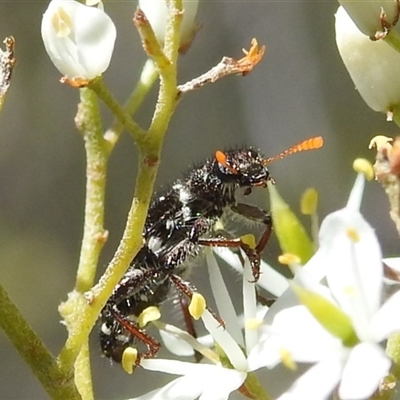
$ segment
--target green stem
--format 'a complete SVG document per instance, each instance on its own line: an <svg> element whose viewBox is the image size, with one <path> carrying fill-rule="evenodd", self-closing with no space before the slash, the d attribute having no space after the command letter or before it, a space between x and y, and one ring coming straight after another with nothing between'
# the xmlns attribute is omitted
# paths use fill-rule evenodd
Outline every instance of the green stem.
<svg viewBox="0 0 400 400"><path fill-rule="evenodd" d="M75 363L75 383L81 395L83 400L94 400L94 396L93 389L91 369L90 361L89 344L87 339L83 344L80 351Z"/></svg>
<svg viewBox="0 0 400 400"><path fill-rule="evenodd" d="M370 400L389 400L393 399L396 394L396 389L397 385L396 384L396 380L392 375L388 375L388 376L384 378L380 384L380 387L376 393L375 394L371 396Z"/></svg>
<svg viewBox="0 0 400 400"><path fill-rule="evenodd" d="M168 11L168 15L165 38L164 52L168 59L170 60L171 64L176 65L177 61L180 44L180 33L183 15L183 9L182 0L172 0L167 2Z"/></svg>
<svg viewBox="0 0 400 400"><path fill-rule="evenodd" d="M113 290L124 274L134 256L142 246L142 236L143 228L147 214L148 207L151 197L158 167L158 162L147 163L147 157L141 156L139 162L139 170L136 185L135 193L128 216L126 226L119 246L107 269L97 285L91 290L91 301L83 303L77 323L78 329L71 331L63 349L60 354L58 359L61 366L65 367L71 367L75 361L78 355L80 348L87 338L98 317L99 314ZM70 298L74 298L74 293L71 293Z"/></svg>
<svg viewBox="0 0 400 400"><path fill-rule="evenodd" d="M11 300L4 288L0 284L0 326L5 332L11 342L39 380L44 388L52 399L56 400L75 399L81 399L81 398L74 384L72 368L59 368L55 360L51 354L40 339L28 324L20 312Z"/></svg>
<svg viewBox="0 0 400 400"><path fill-rule="evenodd" d="M131 95L124 106L125 110L129 115L133 116L152 87L158 76L157 70L156 70L154 62L149 58L146 62L144 66L139 80ZM105 138L112 149L117 142L122 132L123 132L124 126L117 118L116 120L111 128L106 131Z"/></svg>
<svg viewBox="0 0 400 400"><path fill-rule="evenodd" d="M133 21L140 35L143 47L146 53L153 61L159 74L165 73L165 66L167 66L171 63L169 59L165 54L158 39L157 39L150 23L147 19L142 11L139 9L135 12Z"/></svg>
<svg viewBox="0 0 400 400"><path fill-rule="evenodd" d="M136 139L139 149L139 166L134 195L123 236L116 252L107 269L97 285L91 290L90 301L85 303L77 291L70 293L69 305L71 306L75 301L80 312L75 326L80 327L69 332L69 336L58 358L59 365L64 368L70 368L74 363L79 353L81 347L86 341L88 336L96 321L101 310L117 284L121 280L131 261L143 245L142 234L159 164L163 139L170 120L177 104L176 63L159 65L161 81L158 99L152 123L148 133L138 126L123 107L117 102L106 87L102 79L95 80L89 87L104 101L119 121ZM179 27L181 13L175 13L171 21L175 26ZM179 47L179 36L173 35L172 50ZM181 0L173 0L174 5L177 1L181 6Z"/></svg>
<svg viewBox="0 0 400 400"><path fill-rule="evenodd" d="M319 221L318 214L315 212L310 216L311 220L311 235L313 243L314 250L314 254L316 252L319 246Z"/></svg>
<svg viewBox="0 0 400 400"><path fill-rule="evenodd" d="M104 215L105 193L108 153L106 150L105 141L102 136L103 133L97 96L92 90L86 88L80 90L81 98L81 102L78 108L78 112L75 120L78 128L82 132L85 143L86 155L86 189L84 229L75 289L81 293L88 291L93 286L96 269L100 253L107 238L107 232L104 228Z"/></svg>
<svg viewBox="0 0 400 400"><path fill-rule="evenodd" d="M93 81L89 86L97 95L107 106L119 121L132 135L135 139L139 147L145 146L146 136L146 132L132 119L130 115L116 100L112 94L108 89L103 81L102 77L100 77Z"/></svg>
<svg viewBox="0 0 400 400"><path fill-rule="evenodd" d="M65 322L69 332L75 332L79 327L81 310L86 304L84 293L91 289L93 285L100 253L107 238L107 233L104 229L104 205L108 152L106 148L106 143L102 135L102 126L97 96L92 90L85 88L80 91L81 100L75 120L77 128L82 134L85 142L86 156L86 193L85 206L84 229L79 262L74 293L69 296L68 301L60 305L59 310ZM83 399L93 399L93 386L91 380L90 362L87 338L83 343L82 350L75 365L75 374L76 384Z"/></svg>
<svg viewBox="0 0 400 400"><path fill-rule="evenodd" d="M396 376L399 380L400 378L400 333L393 333L389 338L387 342L386 348L386 352L388 356L392 359L396 366L398 366L396 370L397 372Z"/></svg>
<svg viewBox="0 0 400 400"><path fill-rule="evenodd" d="M252 396L251 398L253 398L259 400L272 400L272 398L268 395L257 377L254 373L248 373L245 381L243 385L246 389Z"/></svg>
<svg viewBox="0 0 400 400"><path fill-rule="evenodd" d="M257 377L254 373L248 372L245 380L240 388L237 390L244 396L251 399L264 400L272 400L270 396L269 396ZM215 343L216 350L219 356L222 366L229 369L234 369L233 365L218 343Z"/></svg>

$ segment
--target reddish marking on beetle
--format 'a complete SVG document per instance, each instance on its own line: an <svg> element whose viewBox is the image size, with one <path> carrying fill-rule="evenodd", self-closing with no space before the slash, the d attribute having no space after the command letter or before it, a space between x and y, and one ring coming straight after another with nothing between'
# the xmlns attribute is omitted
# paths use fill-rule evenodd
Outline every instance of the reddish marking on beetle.
<svg viewBox="0 0 400 400"><path fill-rule="evenodd" d="M226 154L221 151L216 151L215 156L215 158L219 164L220 164L226 168L233 174L238 174L238 171L234 168L228 164Z"/></svg>

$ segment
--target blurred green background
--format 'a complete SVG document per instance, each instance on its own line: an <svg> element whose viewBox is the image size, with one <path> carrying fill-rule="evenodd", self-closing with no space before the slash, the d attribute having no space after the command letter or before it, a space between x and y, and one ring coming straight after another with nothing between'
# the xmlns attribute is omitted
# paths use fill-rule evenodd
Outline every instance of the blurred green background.
<svg viewBox="0 0 400 400"><path fill-rule="evenodd" d="M320 194L320 218L344 205L355 177L351 167L353 159L360 156L373 160L374 153L367 149L369 141L376 134L396 135L398 130L394 124L387 123L383 114L375 113L366 106L354 88L337 52L334 37L334 14L338 5L335 1L232 1L200 0L198 19L202 26L189 52L181 58L179 83L183 83L211 68L225 55L240 57L242 47L248 48L253 37L267 46L267 53L260 65L246 77L230 77L185 96L174 116L167 135L157 187L180 176L188 167L209 157L216 149L245 144L257 146L269 157L310 136L323 135L326 144L322 150L293 156L272 165L270 169L280 192L297 212L300 194L308 187L315 186ZM41 16L47 7L47 1L13 1L0 1L0 39L12 34L15 38L17 62L9 94L0 117L0 280L26 317L54 353L59 351L66 336L57 311L58 305L72 288L79 254L84 204L85 166L83 142L74 125L78 91L59 83L60 74L53 66L44 50L40 35ZM131 20L136 6L135 1L107 1L105 7L117 26L118 35L112 63L104 78L121 102L125 101L146 59ZM98 271L103 271L119 240L133 191L137 156L131 137L124 135L111 157L107 195L106 228L111 232ZM148 390L146 379L154 386L154 374L139 372L130 377L101 356L96 329L91 337L96 399L131 398ZM43 399L48 397L0 330L0 399ZM365 216L377 230L385 255L398 254L398 237L388 216L388 203L379 183L368 183L362 209ZM152 115L156 91L154 89L137 114L137 120L146 127ZM205 268L198 267L192 280L200 287L207 287ZM266 258L275 263L279 251L274 245L266 251ZM268 208L266 192L254 197L254 201ZM105 128L112 120L110 114L104 109ZM230 277L235 285L238 279Z"/></svg>

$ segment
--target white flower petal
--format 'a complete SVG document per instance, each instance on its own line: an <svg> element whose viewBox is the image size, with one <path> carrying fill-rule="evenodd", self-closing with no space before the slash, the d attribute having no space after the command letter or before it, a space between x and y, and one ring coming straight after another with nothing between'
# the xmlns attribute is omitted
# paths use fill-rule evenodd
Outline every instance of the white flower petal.
<svg viewBox="0 0 400 400"><path fill-rule="evenodd" d="M264 261L262 259L261 264L261 274L259 280L257 284L275 296L279 297L289 288L288 279L281 274L279 272ZM229 266L233 268L237 271L242 274L243 272L243 267L238 258L232 251L226 248L217 248L219 247L213 249L214 253L220 258L226 262Z"/></svg>
<svg viewBox="0 0 400 400"><path fill-rule="evenodd" d="M283 310L300 305L298 298L291 289L288 289L272 304L265 316L264 321L264 325L272 325L273 322L276 315Z"/></svg>
<svg viewBox="0 0 400 400"><path fill-rule="evenodd" d="M240 387L247 375L246 373L224 368L222 366L214 365L186 363L172 360L143 360L141 363L142 367L149 370L167 372L165 373L184 375L180 378L174 380L164 387L151 392L134 400L161 399L170 400L168 399L191 400L197 398L199 395L201 400L222 400L227 399L230 393Z"/></svg>
<svg viewBox="0 0 400 400"><path fill-rule="evenodd" d="M365 175L362 173L358 173L356 179L356 180L350 193L348 201L346 207L347 210L355 212L359 212L361 204L364 190L365 186Z"/></svg>
<svg viewBox="0 0 400 400"><path fill-rule="evenodd" d="M145 14L150 23L155 34L158 40L164 42L167 21L168 11L165 0L139 0L139 7ZM183 18L181 28L181 42L185 42L186 40L190 40L193 35L193 31L195 28L195 19L198 7L198 0L182 0Z"/></svg>
<svg viewBox="0 0 400 400"><path fill-rule="evenodd" d="M326 247L327 281L330 289L343 311L351 317L356 331L358 335L367 335L363 337L368 340L368 328L372 317L380 307L383 271L381 259L381 250L375 232L359 213L344 209L327 216L321 227L320 240L321 246ZM352 238L353 234L358 238Z"/></svg>
<svg viewBox="0 0 400 400"><path fill-rule="evenodd" d="M212 316L208 310L206 310L201 317L206 328L208 330L215 340L223 350L235 369L239 371L247 371L247 361L244 355L242 350L232 337L216 319Z"/></svg>
<svg viewBox="0 0 400 400"><path fill-rule="evenodd" d="M357 400L369 398L377 388L381 379L388 374L391 365L390 361L381 348L375 344L365 343L361 343L352 350L346 365L344 368L341 383L339 387L339 395L342 400Z"/></svg>
<svg viewBox="0 0 400 400"><path fill-rule="evenodd" d="M373 332L375 341L379 343L380 342L389 337L390 334L400 331L400 318L397 317L400 309L400 292L396 292L385 302L381 308L373 317L371 323L371 331Z"/></svg>
<svg viewBox="0 0 400 400"><path fill-rule="evenodd" d="M193 400L197 398L201 393L201 388L197 380L192 377L188 378L184 376L172 381L163 387L154 390L148 393L138 397L130 399L128 400Z"/></svg>
<svg viewBox="0 0 400 400"><path fill-rule="evenodd" d="M164 345L170 352L176 355L181 356L191 356L195 353L192 347L188 343L183 340L179 339L176 335L163 331L165 330L160 330L159 332Z"/></svg>
<svg viewBox="0 0 400 400"><path fill-rule="evenodd" d="M57 69L65 76L69 78L77 78L92 79L100 75L107 69L111 59L116 35L116 28L109 16L100 9L86 6L76 1L70 0L52 0L43 16L41 28L42 37L46 50Z"/></svg>
<svg viewBox="0 0 400 400"><path fill-rule="evenodd" d="M299 378L295 382L289 389L288 391L278 398L278 400L323 400L328 399L331 393L336 386L340 379L342 368L342 364L336 359L326 359L313 366Z"/></svg>
<svg viewBox="0 0 400 400"><path fill-rule="evenodd" d="M325 278L326 274L326 265L325 261L326 257L326 248L320 247L308 262L301 269L306 272L312 276L314 280L318 282Z"/></svg>
<svg viewBox="0 0 400 400"><path fill-rule="evenodd" d="M266 326L264 329L270 336L260 342L249 355L248 360L249 370L254 370L264 366L271 368L275 367L281 360L282 354L288 353L293 360L297 362L314 362L319 361L328 357L333 359L335 355L342 357L348 351L343 348L341 341L333 336L323 328L311 314L305 306L295 306L281 311L276 314L271 326Z"/></svg>
<svg viewBox="0 0 400 400"><path fill-rule="evenodd" d="M278 297L282 295L289 285L288 280L285 276L280 273L266 262L262 260L260 269L261 273L257 285L258 285L266 290L273 295Z"/></svg>
<svg viewBox="0 0 400 400"><path fill-rule="evenodd" d="M371 41L369 37L360 32L343 7L339 7L336 16L336 41L340 55L358 91L370 108L376 111L386 112L391 110L393 106L400 103L400 81L398 78L398 72L400 68L400 54L387 43L383 40ZM364 3L365 1L359 2L355 1L354 3Z"/></svg>
<svg viewBox="0 0 400 400"><path fill-rule="evenodd" d="M207 377L203 378L203 390L199 400L224 400L228 398L230 393L239 388L242 384L246 378L247 374L246 373L220 367L214 367L214 368Z"/></svg>
<svg viewBox="0 0 400 400"><path fill-rule="evenodd" d="M140 363L141 367L147 370L164 372L169 374L180 375L193 374L197 373L199 367L201 368L207 366L188 362L184 362L176 360L160 359L143 359Z"/></svg>
<svg viewBox="0 0 400 400"><path fill-rule="evenodd" d="M220 315L223 316L226 328L238 344L243 347L244 343L241 328L238 323L238 318L229 293L227 289L218 264L211 248L205 250L206 259L209 273L209 279L213 295ZM229 253L233 254L229 250ZM234 257L238 258L236 255Z"/></svg>
<svg viewBox="0 0 400 400"><path fill-rule="evenodd" d="M243 304L245 320L245 334L246 350L246 354L249 354L250 352L258 342L258 329L252 329L248 326L247 321L256 319L257 310L256 299L255 283L253 282L254 278L252 272L251 266L249 261L246 257L245 261L243 279Z"/></svg>

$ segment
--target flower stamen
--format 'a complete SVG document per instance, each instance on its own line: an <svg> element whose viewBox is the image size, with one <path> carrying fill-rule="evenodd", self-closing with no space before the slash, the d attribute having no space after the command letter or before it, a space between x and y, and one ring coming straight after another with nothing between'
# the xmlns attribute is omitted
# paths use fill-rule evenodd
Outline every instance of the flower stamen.
<svg viewBox="0 0 400 400"><path fill-rule="evenodd" d="M287 349L283 348L282 347L279 351L282 363L287 369L294 371L296 371L298 367L296 362L295 361L292 357L291 353Z"/></svg>
<svg viewBox="0 0 400 400"><path fill-rule="evenodd" d="M358 232L353 228L347 228L346 233L349 238L355 243L356 243L360 241L360 237Z"/></svg>
<svg viewBox="0 0 400 400"><path fill-rule="evenodd" d="M53 14L52 19L52 24L57 36L61 38L66 37L71 33L72 22L70 18L63 8L59 7L57 11Z"/></svg>
<svg viewBox="0 0 400 400"><path fill-rule="evenodd" d="M160 319L161 315L161 313L158 307L154 306L151 306L142 311L138 318L138 323L141 328L146 327L147 323Z"/></svg>
<svg viewBox="0 0 400 400"><path fill-rule="evenodd" d="M263 324L263 320L258 318L250 318L252 319L247 319L245 322L245 327L246 329L255 331L259 329L262 325Z"/></svg>
<svg viewBox="0 0 400 400"><path fill-rule="evenodd" d="M199 320L203 314L206 308L206 301L204 297L200 294L198 293L194 293L191 299L191 301L189 305L188 310L190 314L195 320Z"/></svg>
<svg viewBox="0 0 400 400"><path fill-rule="evenodd" d="M132 374L135 367L136 367L136 363L138 358L138 350L132 347L129 347L124 350L122 357L121 364L125 372L129 374Z"/></svg>

